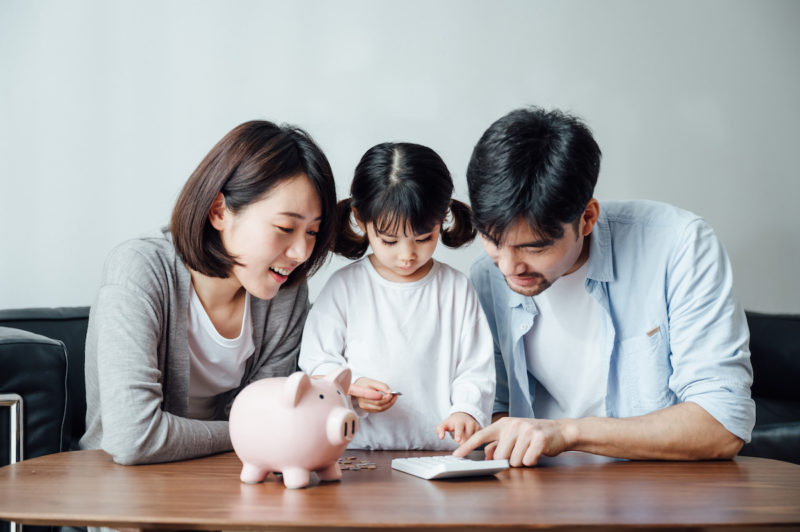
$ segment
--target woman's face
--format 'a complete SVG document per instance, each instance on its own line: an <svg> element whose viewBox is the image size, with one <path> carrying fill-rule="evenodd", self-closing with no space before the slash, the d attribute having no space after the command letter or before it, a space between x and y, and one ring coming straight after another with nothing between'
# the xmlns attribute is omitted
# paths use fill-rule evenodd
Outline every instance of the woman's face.
<svg viewBox="0 0 800 532"><path fill-rule="evenodd" d="M316 190L304 173L278 184L263 198L245 207L235 214L226 208L212 208L210 216L213 225L220 233L223 245L227 251L241 265L234 265L231 271L231 278L236 280L249 294L264 300L273 298L292 271L306 261L312 254L321 222L321 203Z"/></svg>

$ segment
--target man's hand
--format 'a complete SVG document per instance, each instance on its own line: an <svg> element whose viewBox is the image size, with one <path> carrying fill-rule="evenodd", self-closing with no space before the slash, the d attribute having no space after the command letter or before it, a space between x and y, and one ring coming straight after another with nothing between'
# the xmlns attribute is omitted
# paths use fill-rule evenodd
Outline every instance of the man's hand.
<svg viewBox="0 0 800 532"><path fill-rule="evenodd" d="M455 412L449 416L438 425L436 430L440 440L444 438L445 434L449 432L455 441L460 444L464 442L480 429L480 424L470 415L463 412Z"/></svg>
<svg viewBox="0 0 800 532"><path fill-rule="evenodd" d="M386 384L376 380L363 377L356 380L349 388L348 393L350 396L357 398L359 407L366 412L371 413L375 413L384 411L393 406L399 396L391 394L391 388Z"/></svg>
<svg viewBox="0 0 800 532"><path fill-rule="evenodd" d="M554 456L569 449L570 445L567 435L567 427L563 420L552 420L504 417L473 435L457 449L452 454L456 456L463 457L482 444L487 444L484 450L486 459L508 459L511 466L516 467L523 466L531 466L537 464L541 455Z"/></svg>

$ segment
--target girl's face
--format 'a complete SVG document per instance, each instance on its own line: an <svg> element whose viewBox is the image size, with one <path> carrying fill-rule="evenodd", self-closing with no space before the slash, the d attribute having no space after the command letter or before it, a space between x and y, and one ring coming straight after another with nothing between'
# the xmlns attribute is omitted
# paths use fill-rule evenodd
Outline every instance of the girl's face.
<svg viewBox="0 0 800 532"><path fill-rule="evenodd" d="M430 233L415 235L407 223L404 231L400 231L396 234L378 232L373 223L363 224L356 215L356 220L362 231L366 233L374 254L370 256L370 261L381 276L390 281L397 282L412 282L423 278L430 270L433 264L432 257L437 244L441 228L440 224L435 225Z"/></svg>
<svg viewBox="0 0 800 532"><path fill-rule="evenodd" d="M267 196L245 207L235 215L227 209L220 194L211 209L210 216L212 225L219 231L224 247L241 265L234 265L231 271L231 277L253 296L266 300L274 297L291 272L307 260L313 251L321 221L321 203L317 193L309 179L304 173L280 183L272 189Z"/></svg>

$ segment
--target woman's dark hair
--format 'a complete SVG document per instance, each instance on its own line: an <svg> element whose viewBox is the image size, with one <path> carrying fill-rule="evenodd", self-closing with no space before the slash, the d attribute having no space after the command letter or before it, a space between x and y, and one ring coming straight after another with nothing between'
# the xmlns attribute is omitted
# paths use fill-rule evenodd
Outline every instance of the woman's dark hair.
<svg viewBox="0 0 800 532"><path fill-rule="evenodd" d="M506 230L520 217L525 219L533 231L544 237L557 239L563 236L563 224L577 222L593 194L600 168L601 152L588 127L577 118L558 110L548 111L534 107L512 111L492 124L483 135L475 147L466 172L474 224L481 233L496 243L500 242Z"/></svg>
<svg viewBox="0 0 800 532"><path fill-rule="evenodd" d="M192 174L181 191L172 214L170 228L176 249L183 262L190 268L211 277L227 278L237 259L224 248L219 232L210 224L209 213L213 202L220 191L224 196L226 208L235 213L266 196L278 185L294 177L305 174L317 192L322 210L321 222L312 253L308 260L293 271L287 282L287 286L303 280L318 269L325 260L333 238L336 203L334 178L327 158L306 132L293 126L277 125L267 121L249 121L233 129L214 146Z"/></svg>
<svg viewBox="0 0 800 532"><path fill-rule="evenodd" d="M415 234L424 234L430 232L436 224L443 224L449 211L453 220L449 228L442 227L442 242L449 247L459 247L473 240L476 233L471 222L471 211L467 205L451 198L454 187L451 176L443 160L431 148L411 143L382 143L371 148L364 154L356 168L350 192L351 197L339 202L338 211L339 224L334 246L334 252L353 259L363 256L369 245L366 235L357 234L353 229L351 217L351 206L357 212L360 220L365 224L373 224L376 230L385 233L395 233L401 229L405 231L407 223Z"/></svg>

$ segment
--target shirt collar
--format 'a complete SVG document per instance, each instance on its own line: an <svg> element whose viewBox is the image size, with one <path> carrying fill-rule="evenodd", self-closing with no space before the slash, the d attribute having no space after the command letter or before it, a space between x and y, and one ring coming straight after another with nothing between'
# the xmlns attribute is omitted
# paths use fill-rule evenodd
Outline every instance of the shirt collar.
<svg viewBox="0 0 800 532"><path fill-rule="evenodd" d="M598 219L591 234L590 245L590 253L588 263L587 278L601 282L608 282L613 281L615 277L612 256L612 246L610 226L606 215L601 205Z"/></svg>

